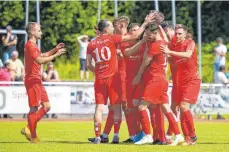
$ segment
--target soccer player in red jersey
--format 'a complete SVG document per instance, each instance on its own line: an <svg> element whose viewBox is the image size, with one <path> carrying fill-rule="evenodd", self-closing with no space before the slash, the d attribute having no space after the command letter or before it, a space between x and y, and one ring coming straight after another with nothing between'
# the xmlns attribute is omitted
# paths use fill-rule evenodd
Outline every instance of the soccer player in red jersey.
<svg viewBox="0 0 229 152"><path fill-rule="evenodd" d="M118 72L118 63L117 58L116 45L124 41L128 41L132 40L137 39L144 30L147 24L153 20L154 15L150 15L145 18L145 21L136 33L132 35L113 35L114 28L112 22L105 20L101 20L98 24L98 29L100 33L99 37L98 37L93 41L89 43L87 51L87 68L95 73L95 85L94 83L96 105L94 119L94 128L96 137L93 143L97 144L101 142L100 134L101 130L102 114L103 110L109 96L110 103L114 111L114 119L113 117L114 123L114 130L119 130L120 126L120 123L115 123L116 122L120 122L121 116L121 101L118 96L120 90L118 85L121 85L116 83L120 81L120 77L117 76ZM95 61L95 66L93 66L92 61L92 57Z"/></svg>
<svg viewBox="0 0 229 152"><path fill-rule="evenodd" d="M133 81L134 85L138 84L142 78L144 83L144 87L143 96L139 108L138 106L140 112L142 129L146 135L139 141L134 144L144 144L153 142L152 136L150 132L150 124L147 112L146 110L148 106L152 104L156 106L161 106L163 111L165 114L169 122L173 127L175 134L175 138L172 145L176 145L183 141L183 137L180 134L179 129L168 103L167 88L168 90L168 83L166 79L166 74L165 70L167 63L167 58L165 54L161 52L160 47L162 45L167 45L167 42L162 39L161 36L159 26L156 24L150 24L146 30L146 34L149 40L151 41L147 41L147 45L148 49L147 54L145 54L144 59L138 73L135 77ZM162 128L159 130L160 142L159 144L163 145L166 144L165 137L163 129L163 121L161 124L157 124ZM160 117L158 114L154 117Z"/></svg>
<svg viewBox="0 0 229 152"><path fill-rule="evenodd" d="M163 45L161 46L161 50L165 53L173 57L178 57L181 59L177 60L176 59L177 65L177 92L176 97L177 101L176 102L180 105L181 115L181 125L183 133L185 137L185 141L183 145L194 145L197 139L195 132L195 129L192 115L190 111L190 104L195 104L197 101L198 96L200 88L201 81L198 74L197 63L197 57L196 53L195 42L191 39L186 39L187 30L188 30L186 26L182 25L182 26L176 28L175 34L177 38L176 44L169 48L167 46Z"/></svg>
<svg viewBox="0 0 229 152"><path fill-rule="evenodd" d="M63 43L58 44L54 49L50 51L45 53L41 53L40 49L37 46L36 42L40 39L42 34L40 26L38 23L31 22L26 26L26 31L29 37L29 39L25 46L24 52L25 56L25 81L24 81L26 89L28 96L30 110L28 116L28 126L22 129L21 133L32 143L37 143L40 141L39 140L36 133L36 129L38 121L50 110L50 105L47 93L43 85L42 86L41 69L41 65L47 63L51 61L62 54L66 52L66 50L62 47L65 47ZM43 107L39 108L41 104L42 106Z"/></svg>

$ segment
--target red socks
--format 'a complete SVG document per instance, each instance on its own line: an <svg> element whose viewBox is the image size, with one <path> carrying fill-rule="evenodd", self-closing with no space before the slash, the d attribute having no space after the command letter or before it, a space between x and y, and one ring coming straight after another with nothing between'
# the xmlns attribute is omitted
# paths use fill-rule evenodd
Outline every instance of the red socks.
<svg viewBox="0 0 229 152"><path fill-rule="evenodd" d="M189 130L189 135L190 137L194 137L195 135L195 131L193 119L192 115L190 111L191 110L188 110L182 113L184 116L188 130Z"/></svg>
<svg viewBox="0 0 229 152"><path fill-rule="evenodd" d="M105 127L103 133L107 134L108 136L110 132L114 123L113 119L114 115L114 111L113 110L109 110L108 115L106 121Z"/></svg>
<svg viewBox="0 0 229 152"><path fill-rule="evenodd" d="M141 112L140 110L141 121L141 125L143 130L146 135L150 134L150 124L148 115L146 110L142 110Z"/></svg>

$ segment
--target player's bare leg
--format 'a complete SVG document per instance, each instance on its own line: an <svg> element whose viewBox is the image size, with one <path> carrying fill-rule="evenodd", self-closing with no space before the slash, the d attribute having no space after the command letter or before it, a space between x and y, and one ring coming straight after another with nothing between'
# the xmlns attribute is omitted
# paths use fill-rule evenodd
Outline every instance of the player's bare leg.
<svg viewBox="0 0 229 152"><path fill-rule="evenodd" d="M112 108L114 112L114 119L113 117L114 123L114 136L112 142L114 144L118 144L119 142L119 132L122 119L122 113L121 104L114 104L113 103Z"/></svg>
<svg viewBox="0 0 229 152"><path fill-rule="evenodd" d="M190 104L188 102L182 101L184 102L181 102L180 106L181 112L181 116L182 120L181 118L182 129L185 136L185 142L181 145L194 145L196 143L197 137L196 138L194 123L192 115L190 109L189 110Z"/></svg>
<svg viewBox="0 0 229 152"><path fill-rule="evenodd" d="M96 104L95 112L94 117L94 125L95 137L96 135L94 142L95 144L99 144L101 142L100 133L101 135L101 131L102 115L104 107L104 104Z"/></svg>

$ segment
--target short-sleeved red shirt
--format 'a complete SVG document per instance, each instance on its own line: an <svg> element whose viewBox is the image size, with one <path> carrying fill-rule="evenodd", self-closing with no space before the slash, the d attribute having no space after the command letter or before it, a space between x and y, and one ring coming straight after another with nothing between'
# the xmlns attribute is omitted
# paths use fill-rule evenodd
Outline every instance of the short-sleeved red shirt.
<svg viewBox="0 0 229 152"><path fill-rule="evenodd" d="M120 43L122 39L122 36L120 35L101 35L94 40L89 43L87 50L87 54L90 54L94 60L95 62L95 73L96 79L101 79L108 78L114 75L118 70L118 65L117 58L116 45Z"/></svg>
<svg viewBox="0 0 229 152"><path fill-rule="evenodd" d="M177 72L179 80L179 81L183 81L187 79L192 77L193 78L198 78L197 60L197 57L195 43L193 40L189 39L187 39L182 42L176 43L171 49L171 50L179 52L184 52L188 50L192 50L193 52L191 58L187 59L181 59L183 58L177 59L176 58L177 68Z"/></svg>
<svg viewBox="0 0 229 152"><path fill-rule="evenodd" d="M41 65L39 64L35 61L37 57L39 57L41 55L41 51L40 50L37 46L37 45L30 41L28 41L25 46L24 50L25 70L25 79L29 80L32 79L37 79L41 80Z"/></svg>

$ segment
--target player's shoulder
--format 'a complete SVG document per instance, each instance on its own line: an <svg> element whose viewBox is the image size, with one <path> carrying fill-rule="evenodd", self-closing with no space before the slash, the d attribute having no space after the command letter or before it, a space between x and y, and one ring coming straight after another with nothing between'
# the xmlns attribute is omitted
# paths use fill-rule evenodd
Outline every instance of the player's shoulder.
<svg viewBox="0 0 229 152"><path fill-rule="evenodd" d="M192 39L186 39L184 43L184 44L188 45L193 44L195 44L195 41Z"/></svg>

